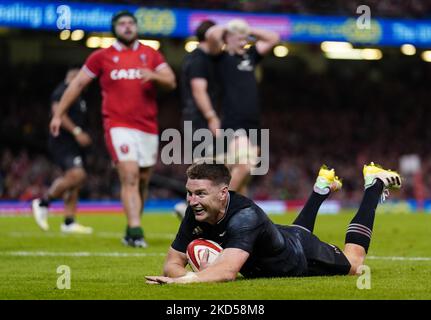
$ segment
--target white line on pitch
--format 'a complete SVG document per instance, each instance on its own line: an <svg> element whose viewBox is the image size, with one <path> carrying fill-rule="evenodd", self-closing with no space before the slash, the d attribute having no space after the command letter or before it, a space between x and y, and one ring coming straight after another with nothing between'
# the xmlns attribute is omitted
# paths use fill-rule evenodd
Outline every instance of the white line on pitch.
<svg viewBox="0 0 431 320"><path fill-rule="evenodd" d="M7 234L11 237L19 237L17 238L26 237L36 237L40 238L49 237L67 237L72 235L56 232L43 232L32 231L28 232L10 232ZM100 238L120 238L124 236L124 233L114 232L95 232L94 235ZM171 233L146 233L146 236L149 238L174 239L176 234ZM86 237L90 235L77 235ZM71 236L76 236L75 234Z"/></svg>
<svg viewBox="0 0 431 320"><path fill-rule="evenodd" d="M96 256L101 257L140 257L161 256L165 256L165 253L138 253L116 252L61 252L39 251L1 251L0 255L17 256L24 256L29 257L38 256L47 256L51 257L64 256L69 257L67 256L74 257L92 257Z"/></svg>
<svg viewBox="0 0 431 320"><path fill-rule="evenodd" d="M375 260L381 260L400 261L431 261L431 257L406 257L388 256L389 257L381 256L367 256L366 259Z"/></svg>
<svg viewBox="0 0 431 320"><path fill-rule="evenodd" d="M145 232L145 236L149 238L157 238L174 239L176 235L177 234L171 233L155 233ZM123 233L109 232L96 232L95 235L99 237L114 238L123 237L124 235Z"/></svg>

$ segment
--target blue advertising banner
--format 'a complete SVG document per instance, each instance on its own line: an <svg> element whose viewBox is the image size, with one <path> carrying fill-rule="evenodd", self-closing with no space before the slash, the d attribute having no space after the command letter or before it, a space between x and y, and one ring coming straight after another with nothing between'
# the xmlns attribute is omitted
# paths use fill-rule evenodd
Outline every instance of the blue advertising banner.
<svg viewBox="0 0 431 320"><path fill-rule="evenodd" d="M133 5L120 5L47 1L20 1L2 0L0 4L0 26L16 28L43 29L47 30L80 29L89 32L109 32L111 17L117 11L126 9L134 13L138 20L139 32L145 36L187 37L192 35L199 22L205 19L211 19L219 23L224 23L233 18L244 18L251 26L268 28L279 33L284 41L294 42L317 43L330 40L335 41L347 41L358 44L395 45L410 43L420 47L431 47L431 20L414 20L372 19L369 29L358 29L356 22L359 16L354 15L350 17L330 16L307 16L283 14L250 14L235 12L140 7Z"/></svg>

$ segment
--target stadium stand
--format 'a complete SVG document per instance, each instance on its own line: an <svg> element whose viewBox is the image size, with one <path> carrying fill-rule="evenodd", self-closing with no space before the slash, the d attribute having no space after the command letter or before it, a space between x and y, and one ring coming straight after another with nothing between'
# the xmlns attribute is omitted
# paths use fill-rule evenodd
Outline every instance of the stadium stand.
<svg viewBox="0 0 431 320"><path fill-rule="evenodd" d="M336 168L338 174L345 179L344 191L334 196L339 199L347 201L358 201L360 197L361 167L367 161L374 161L396 169L399 165L399 157L404 154L417 154L422 157L423 177L430 177L431 163L428 146L431 134L427 119L431 117L427 97L430 70L428 64L419 60L405 58L394 70L390 58L378 62L329 62L324 72L316 73L297 57L291 57L291 63L283 61L290 69L281 71L270 65L264 66L264 79L261 83L264 127L270 128L270 171L268 175L254 178L251 189L252 196L256 199L306 199L316 171L322 162ZM51 168L46 149L48 118L48 99L53 80L62 79L57 66L16 66L12 69L2 68L7 76L2 94L4 101L1 123L0 199L18 199L27 200L39 195L59 172ZM100 125L100 98L91 87L87 94L92 132L95 142L89 160L89 180L82 192L82 199L98 200L118 198L119 184L103 145L103 137ZM161 128L180 128L180 106L177 92L161 97L160 116ZM159 162L155 168L156 173L184 181L184 165L174 165L166 166ZM168 198L177 196L172 192L162 188L152 188L149 198ZM411 198L414 190L408 185L398 194L398 198ZM431 196L431 178L424 178L426 197ZM54 76L37 78L42 69ZM21 89L8 91L8 86ZM340 63L350 67L340 68ZM415 111L411 112L411 106L415 106Z"/></svg>
<svg viewBox="0 0 431 320"><path fill-rule="evenodd" d="M92 2L109 3L117 3L174 8L202 9L217 10L232 10L246 12L264 12L306 14L350 15L355 13L358 6L363 5L367 5L373 8L372 14L380 17L421 18L429 17L431 13L431 1L427 0L395 0L391 1L369 0L360 1L356 0L309 0L305 1L301 0L243 0L239 1L217 0L205 0L207 1L195 0L188 1L184 0L149 0L145 1L133 0L112 1L104 0L98 0Z"/></svg>

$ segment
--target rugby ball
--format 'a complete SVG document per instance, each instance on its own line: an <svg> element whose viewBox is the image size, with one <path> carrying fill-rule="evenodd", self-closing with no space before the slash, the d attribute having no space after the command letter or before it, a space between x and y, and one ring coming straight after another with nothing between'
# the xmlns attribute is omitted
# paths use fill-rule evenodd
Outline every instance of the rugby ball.
<svg viewBox="0 0 431 320"><path fill-rule="evenodd" d="M219 244L213 241L200 238L189 243L187 247L186 254L188 261L189 265L190 265L194 272L200 271L200 266L206 250L208 249L208 263L211 264L217 257L223 249Z"/></svg>

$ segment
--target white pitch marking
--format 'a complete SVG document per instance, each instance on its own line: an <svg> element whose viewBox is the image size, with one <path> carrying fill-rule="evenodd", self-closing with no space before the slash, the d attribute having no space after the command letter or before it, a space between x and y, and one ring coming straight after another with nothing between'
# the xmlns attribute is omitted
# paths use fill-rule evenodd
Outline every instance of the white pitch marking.
<svg viewBox="0 0 431 320"><path fill-rule="evenodd" d="M56 232L41 232L31 231L29 232L10 232L7 234L11 237L19 237L17 238L26 237L36 237L40 238L49 237L68 237L72 235ZM100 238L120 238L124 236L124 233L108 232L95 232L94 235ZM176 235L172 233L146 233L147 238L171 239L172 241ZM87 237L92 235L84 235L78 234L73 236L82 236Z"/></svg>
<svg viewBox="0 0 431 320"><path fill-rule="evenodd" d="M169 233L149 233L145 232L145 236L148 238L155 238L174 239L176 235L177 234ZM116 238L124 236L125 235L121 233L111 232L96 232L95 235L99 237L114 238Z"/></svg>
<svg viewBox="0 0 431 320"><path fill-rule="evenodd" d="M406 257L388 256L389 257L381 256L367 256L366 259L375 260L380 260L399 261L431 261L431 257Z"/></svg>
<svg viewBox="0 0 431 320"><path fill-rule="evenodd" d="M42 256L55 257L59 256L82 257L96 257L94 256L103 257L140 257L161 256L165 256L165 253L138 253L116 252L61 252L39 251L0 251L0 255L15 256L23 256L27 257Z"/></svg>

